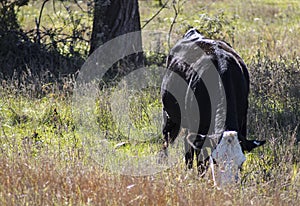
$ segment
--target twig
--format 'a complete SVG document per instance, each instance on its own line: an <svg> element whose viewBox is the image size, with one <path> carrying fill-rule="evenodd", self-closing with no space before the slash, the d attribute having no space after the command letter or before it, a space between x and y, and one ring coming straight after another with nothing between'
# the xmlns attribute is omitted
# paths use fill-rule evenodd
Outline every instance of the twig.
<svg viewBox="0 0 300 206"><path fill-rule="evenodd" d="M173 0L172 5L173 3L173 7L175 14L175 15L171 24L170 27L168 35L168 45L169 49L171 48L170 43L171 35L173 28L173 27L176 22L176 20L178 16L180 8L177 9L175 3L176 5L176 0Z"/></svg>
<svg viewBox="0 0 300 206"><path fill-rule="evenodd" d="M47 2L50 0L44 0L44 1L41 8L38 20L36 19L35 18L37 29L37 33L36 31L37 39L37 43L40 44L40 26L42 14L44 7L46 3Z"/></svg>
<svg viewBox="0 0 300 206"><path fill-rule="evenodd" d="M86 12L84 10L80 5L77 0L74 0L75 4L82 10L80 11Z"/></svg>
<svg viewBox="0 0 300 206"><path fill-rule="evenodd" d="M214 164L212 156L209 156L209 160L212 173L213 183L214 181L214 186L217 187L217 182L216 181L214 168Z"/></svg>
<svg viewBox="0 0 300 206"><path fill-rule="evenodd" d="M156 13L149 19L148 19L142 27L141 29L143 29L143 28L147 26L145 25L147 25L157 16L158 16L161 11L165 8L166 8L167 5L169 1L170 0L166 1Z"/></svg>

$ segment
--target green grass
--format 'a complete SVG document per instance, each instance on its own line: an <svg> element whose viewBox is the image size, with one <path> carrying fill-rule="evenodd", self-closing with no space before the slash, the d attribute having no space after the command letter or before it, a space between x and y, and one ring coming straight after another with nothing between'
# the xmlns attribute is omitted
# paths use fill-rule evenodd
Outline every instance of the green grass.
<svg viewBox="0 0 300 206"><path fill-rule="evenodd" d="M0 205L195 205L299 205L300 173L300 149L296 142L299 138L300 94L300 77L299 38L300 2L271 0L223 1L201 1L191 0L185 2L173 28L173 43L181 36L189 26L197 27L205 34L215 38L226 39L242 56L248 65L251 76L251 86L250 105L248 118L249 138L266 139L267 145L246 155L247 159L243 166L240 184L221 190L214 187L210 177L200 178L195 170L187 171L184 165L183 156L178 156L178 163L169 169L155 175L143 176L120 175L116 169L120 169L116 163L125 164L128 158L143 157L157 154L162 144L160 129L160 96L158 88L148 88L137 94L132 92L125 87L116 87L100 91L91 111L96 121L87 123L86 128L81 127L83 119L77 118L77 112L72 105L72 79L66 81L61 90L57 84L47 84L36 81L24 85L13 81L2 82L0 89ZM53 6L51 1L46 4L41 25L51 27L54 21L57 28L66 25L62 20L71 16L56 3L56 8L60 16L53 14ZM21 25L26 30L34 28L34 18L38 16L41 4L39 1L32 1L30 6L22 7L18 15ZM146 26L145 30L158 30L168 33L174 14L170 4L162 13ZM148 19L159 9L154 1L139 1L142 25ZM87 25L91 25L90 17L70 2L66 2L75 12L77 17L83 14L82 22ZM166 37L156 43L162 53L169 51ZM72 31L72 24L67 24L63 32L68 33ZM127 142L125 146L118 148L114 146L121 142ZM85 8L84 0L80 5Z"/></svg>
<svg viewBox="0 0 300 206"><path fill-rule="evenodd" d="M182 12L180 13L173 30L175 39L181 36L189 26L199 28L202 33L206 34L216 28L215 18L219 16L219 22L223 22L222 27L217 30L213 37L224 39L234 46L241 55L247 60L252 58L258 49L263 53L276 58L280 55L294 57L294 53L299 56L299 40L297 35L300 31L299 20L300 22L300 5L298 1L279 1L275 0L265 1L254 1L250 0L244 1L232 0L234 1L187 1L182 7ZM171 6L163 11L160 16L147 26L145 29L153 30L160 29L164 31L168 31L171 20L174 16L174 12ZM142 21L148 19L154 12L142 6L148 3L145 1L140 1L142 14ZM225 17L220 16L223 12Z"/></svg>

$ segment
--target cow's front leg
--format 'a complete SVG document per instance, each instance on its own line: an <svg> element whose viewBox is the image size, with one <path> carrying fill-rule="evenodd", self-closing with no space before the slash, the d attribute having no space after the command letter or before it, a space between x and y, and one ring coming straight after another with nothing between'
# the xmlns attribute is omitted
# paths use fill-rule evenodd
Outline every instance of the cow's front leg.
<svg viewBox="0 0 300 206"><path fill-rule="evenodd" d="M198 174L202 177L204 176L208 168L208 159L209 158L203 159L203 150L197 150L196 153L197 162L197 166Z"/></svg>
<svg viewBox="0 0 300 206"><path fill-rule="evenodd" d="M185 137L184 141L185 145L185 162L188 169L192 169L193 165L194 154L194 150L190 144Z"/></svg>

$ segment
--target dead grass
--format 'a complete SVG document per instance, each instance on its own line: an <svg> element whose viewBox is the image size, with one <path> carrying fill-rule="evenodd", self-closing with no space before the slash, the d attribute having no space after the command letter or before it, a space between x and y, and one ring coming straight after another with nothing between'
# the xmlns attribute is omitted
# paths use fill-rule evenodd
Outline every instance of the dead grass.
<svg viewBox="0 0 300 206"><path fill-rule="evenodd" d="M68 163L59 161L55 158L44 155L34 158L25 155L21 155L12 159L2 155L0 161L0 180L1 184L0 189L0 201L1 205L113 205L297 205L299 198L298 192L300 184L299 169L297 169L291 182L291 174L279 168L294 169L284 162L271 173L276 173L276 177L270 177L270 180L264 182L258 179L247 181L241 185L223 190L214 189L207 179L200 179L194 172L190 171L186 172L183 168L176 167L154 176L137 177L113 175L106 171L97 164L93 163L86 164L82 160L78 159ZM252 166L256 166L257 162L252 162ZM255 177L259 178L262 176L258 175Z"/></svg>

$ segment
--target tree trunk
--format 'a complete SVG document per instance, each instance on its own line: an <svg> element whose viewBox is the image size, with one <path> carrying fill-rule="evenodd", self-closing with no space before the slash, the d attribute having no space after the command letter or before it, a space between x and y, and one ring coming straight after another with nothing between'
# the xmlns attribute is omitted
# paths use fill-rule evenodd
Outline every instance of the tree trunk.
<svg viewBox="0 0 300 206"><path fill-rule="evenodd" d="M94 14L93 28L91 42L90 53L91 53L100 46L110 40L116 37L127 33L141 30L138 4L138 0L94 0L95 3Z"/></svg>
<svg viewBox="0 0 300 206"><path fill-rule="evenodd" d="M94 13L93 29L90 47L90 54L96 50L100 46L109 41L121 35L141 30L138 4L138 0L94 0L95 4ZM132 40L133 39L129 39L123 44L132 44L129 42L135 41L132 45L137 52L136 54L132 54L125 57L121 59L112 66L105 76L104 80L111 82L111 81L127 74L143 64L142 43L141 35L140 38ZM120 49L122 49L122 45L120 45ZM138 48L135 47L138 45ZM126 51L123 52L126 54Z"/></svg>

